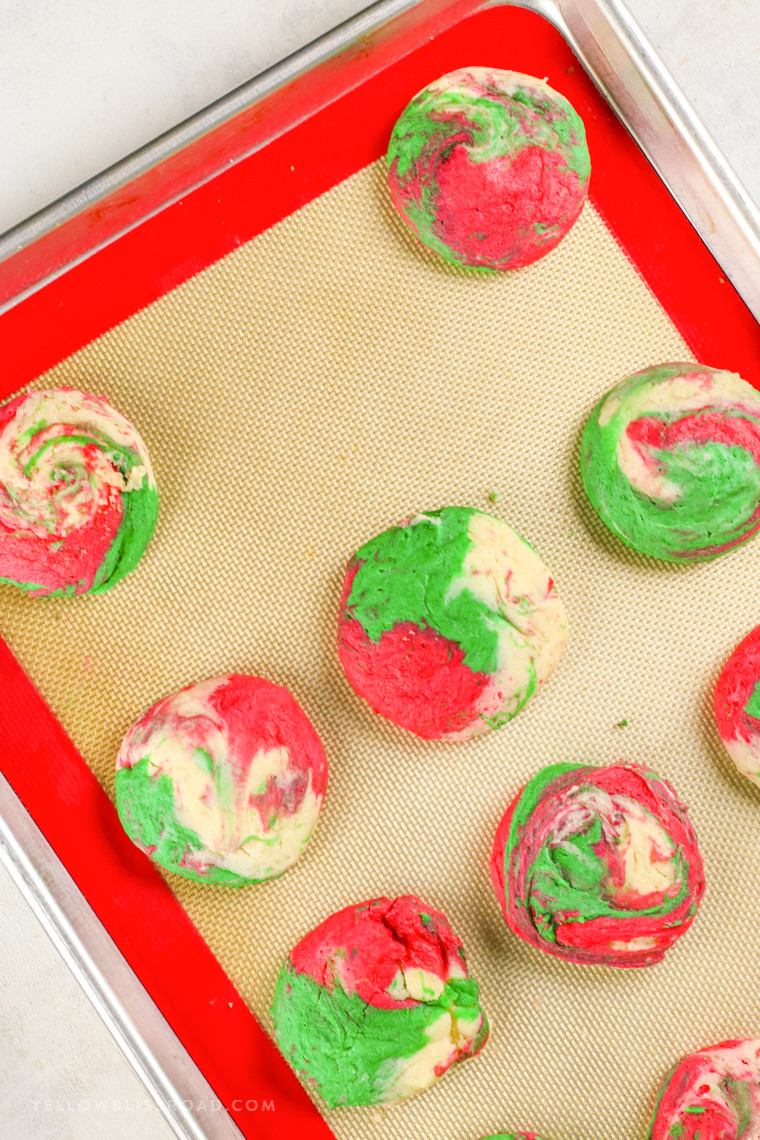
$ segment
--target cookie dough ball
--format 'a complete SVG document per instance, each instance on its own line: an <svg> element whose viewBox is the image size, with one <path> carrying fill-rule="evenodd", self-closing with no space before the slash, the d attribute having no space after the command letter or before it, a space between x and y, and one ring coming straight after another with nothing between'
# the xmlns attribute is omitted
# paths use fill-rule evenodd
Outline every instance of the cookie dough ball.
<svg viewBox="0 0 760 1140"><path fill-rule="evenodd" d="M312 834L326 790L327 762L320 739L303 711L287 689L252 675L228 675L200 682L157 702L127 731L116 761L116 805L121 822L132 841L164 869L201 882L239 886L279 876L298 859Z"/></svg>
<svg viewBox="0 0 760 1140"><path fill-rule="evenodd" d="M491 877L509 928L523 940L553 955L571 961L625 967L649 966L659 961L691 924L704 892L703 868L695 834L685 807L669 784L641 765L619 763L604 768L562 762L542 769L517 795L497 828L491 860Z"/></svg>
<svg viewBox="0 0 760 1140"><path fill-rule="evenodd" d="M555 247L575 223L584 205L590 173L590 162L582 120L567 99L538 78L514 72L478 67L453 71L427 87L411 100L394 127L387 156L391 197L402 218L425 244L449 261L465 266L501 270L516 269L536 261Z"/></svg>
<svg viewBox="0 0 760 1140"><path fill-rule="evenodd" d="M581 473L587 496L604 523L627 544L645 555L675 562L691 562L714 558L751 538L760 527L760 394L736 374L692 363L670 363L634 374L608 392L591 413L582 434Z"/></svg>
<svg viewBox="0 0 760 1140"><path fill-rule="evenodd" d="M760 787L760 626L758 626L738 645L720 673L714 695L714 708L718 730L724 745L739 771Z"/></svg>
<svg viewBox="0 0 760 1140"><path fill-rule="evenodd" d="M565 647L568 620L550 573L533 548L503 521L474 509L453 507L419 515L377 536L361 548L348 564L340 613L338 645L340 659L352 688L379 714L426 739L462 740L502 725L515 716L553 671Z"/></svg>
<svg viewBox="0 0 760 1140"><path fill-rule="evenodd" d="M0 408L0 580L41 596L103 593L136 567L156 526L158 494L146 448L132 425L103 398L66 388L24 393Z"/></svg>
<svg viewBox="0 0 760 1140"><path fill-rule="evenodd" d="M686 1056L666 1074L659 1091L655 1109L648 1134L649 1140L751 1140L760 1136L760 1040L743 1039L726 1041Z"/></svg>
<svg viewBox="0 0 760 1140"><path fill-rule="evenodd" d="M443 914L412 895L394 899L376 898L334 913L298 943L288 957L278 978L273 1010L276 1037L281 1050L296 1072L318 1091L329 1106L390 1104L429 1088L450 1066L480 1052L488 1035L488 1022L479 1002L478 985L468 974L463 947Z"/></svg>

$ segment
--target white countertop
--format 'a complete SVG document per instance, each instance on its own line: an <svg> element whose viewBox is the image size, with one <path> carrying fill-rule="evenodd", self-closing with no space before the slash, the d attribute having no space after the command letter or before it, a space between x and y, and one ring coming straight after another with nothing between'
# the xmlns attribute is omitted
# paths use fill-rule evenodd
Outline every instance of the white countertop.
<svg viewBox="0 0 760 1140"><path fill-rule="evenodd" d="M17 222L365 6L360 0L169 0L0 0L0 150L0 232ZM167 1140L172 1135L5 871L0 867L0 1036L5 1060L0 1072L0 1135L3 1140L128 1140L138 1130L143 1140ZM755 201L760 206L760 0L626 0Z"/></svg>

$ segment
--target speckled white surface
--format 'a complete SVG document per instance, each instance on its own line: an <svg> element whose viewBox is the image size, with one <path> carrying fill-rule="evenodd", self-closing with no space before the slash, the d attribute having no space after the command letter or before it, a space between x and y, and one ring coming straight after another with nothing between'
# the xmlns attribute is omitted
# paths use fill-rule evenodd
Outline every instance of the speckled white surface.
<svg viewBox="0 0 760 1140"><path fill-rule="evenodd" d="M4 869L0 866L0 966L3 980L0 995L0 1038L4 1060L0 1088L0 1136L5 1140L122 1140L139 1132L145 1140L160 1140L173 1135L111 1038L108 1031Z"/></svg>
<svg viewBox="0 0 760 1140"><path fill-rule="evenodd" d="M200 0L61 0L0 0L0 151L0 232L363 7L361 0L226 0L222 5ZM164 1140L171 1134L5 871L0 868L0 1039L4 1064L0 1070L0 1137L4 1140L126 1140L138 1133L143 1140ZM753 197L760 206L760 0L626 0Z"/></svg>

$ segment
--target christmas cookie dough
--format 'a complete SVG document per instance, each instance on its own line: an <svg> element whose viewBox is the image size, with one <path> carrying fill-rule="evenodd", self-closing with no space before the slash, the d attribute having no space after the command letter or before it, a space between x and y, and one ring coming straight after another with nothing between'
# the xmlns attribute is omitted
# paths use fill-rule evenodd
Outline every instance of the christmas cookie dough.
<svg viewBox="0 0 760 1140"><path fill-rule="evenodd" d="M454 71L433 82L410 101L394 127L387 156L391 197L402 218L425 244L450 262L470 267L507 270L529 265L553 249L571 228L582 211L591 172L583 122L568 100L539 78L509 71L475 67Z"/></svg>
<svg viewBox="0 0 760 1140"><path fill-rule="evenodd" d="M649 1140L756 1140L760 1135L760 1040L745 1039L725 1041L684 1057L665 1077L660 1088L648 1135Z"/></svg>
<svg viewBox="0 0 760 1140"><path fill-rule="evenodd" d="M760 787L760 626L757 626L736 648L720 673L714 695L714 708L718 730L724 745L739 771Z"/></svg>
<svg viewBox="0 0 760 1140"><path fill-rule="evenodd" d="M567 637L567 618L550 573L533 548L503 521L474 509L452 507L419 515L377 536L360 548L347 567L340 614L338 644L340 659L351 686L377 713L426 739L467 739L510 720L548 678L562 655Z"/></svg>
<svg viewBox="0 0 760 1140"><path fill-rule="evenodd" d="M238 886L279 876L297 860L312 834L326 790L327 760L317 732L288 690L261 678L240 674L217 677L195 684L156 703L127 731L116 761L116 796L118 815L130 839L163 868L197 881Z"/></svg>
<svg viewBox="0 0 760 1140"><path fill-rule="evenodd" d="M444 915L412 895L394 899L376 898L334 913L302 939L289 954L278 979L273 1010L276 1037L281 1050L296 1072L318 1091L329 1106L391 1104L428 1088L451 1066L480 1052L488 1035L488 1022L479 1002L478 985L468 974L463 947Z"/></svg>
<svg viewBox="0 0 760 1140"><path fill-rule="evenodd" d="M691 924L704 892L703 868L695 834L683 804L669 784L641 765L619 763L604 768L564 762L543 768L517 795L497 828L491 860L492 880L509 928L522 939L549 953L571 961L629 967L654 965Z"/></svg>
<svg viewBox="0 0 760 1140"><path fill-rule="evenodd" d="M628 545L645 555L678 563L710 559L731 550L753 536L760 527L760 394L736 374L693 363L670 363L632 375L607 393L592 411L582 434L581 473L588 499L608 528Z"/></svg>
<svg viewBox="0 0 760 1140"><path fill-rule="evenodd" d="M483 1140L542 1140L536 1133L519 1132L519 1133L512 1132L507 1134L504 1133L496 1134L483 1138Z"/></svg>
<svg viewBox="0 0 760 1140"><path fill-rule="evenodd" d="M145 446L132 425L103 398L66 388L22 393L0 408L0 581L20 586L34 595L67 595L105 592L136 567L155 529L158 507L157 488Z"/></svg>

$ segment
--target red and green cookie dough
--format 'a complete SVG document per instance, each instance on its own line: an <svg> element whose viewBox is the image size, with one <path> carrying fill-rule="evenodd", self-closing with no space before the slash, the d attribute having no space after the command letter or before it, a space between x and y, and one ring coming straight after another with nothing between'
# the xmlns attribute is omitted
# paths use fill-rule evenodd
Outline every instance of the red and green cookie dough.
<svg viewBox="0 0 760 1140"><path fill-rule="evenodd" d="M706 560L730 551L755 535L760 527L760 394L738 375L694 363L668 363L632 375L607 393L592 411L581 437L581 474L588 499L607 527L628 545L647 556L675 562Z"/></svg>
<svg viewBox="0 0 760 1140"><path fill-rule="evenodd" d="M37 596L62 596L105 592L136 567L154 531L158 509L158 494L146 448L132 425L103 398L67 388L22 393L0 408L0 581L19 586Z"/></svg>
<svg viewBox="0 0 760 1140"><path fill-rule="evenodd" d="M583 122L568 100L540 79L511 71L474 67L454 71L433 82L411 100L394 126L387 155L391 197L402 218L428 247L452 263L482 269L508 270L523 267L544 256L560 242L579 217L585 200L590 173L590 162Z"/></svg>
<svg viewBox="0 0 760 1140"><path fill-rule="evenodd" d="M760 1040L742 1039L725 1041L686 1056L673 1067L662 1081L648 1134L649 1140L756 1140L760 1135Z"/></svg>
<svg viewBox="0 0 760 1140"><path fill-rule="evenodd" d="M240 886L279 876L297 860L312 834L326 790L327 760L315 728L287 689L255 676L235 674L202 681L155 703L127 732L116 760L116 800L119 817L130 839L162 868L201 882Z"/></svg>
<svg viewBox="0 0 760 1140"><path fill-rule="evenodd" d="M278 979L273 1007L276 1042L293 1068L330 1106L392 1104L432 1086L451 1066L480 1052L488 1036L488 1022L480 1004L478 984L469 976L462 944L443 914L412 895L393 899L375 898L334 913L302 939L289 954Z"/></svg>
<svg viewBox="0 0 760 1140"><path fill-rule="evenodd" d="M504 724L519 712L552 672L562 654L567 636L567 615L548 570L531 545L500 519L470 508L452 507L419 515L380 534L360 548L347 567L340 613L338 645L340 659L351 686L377 713L426 739L463 740Z"/></svg>
<svg viewBox="0 0 760 1140"><path fill-rule="evenodd" d="M669 784L641 765L619 763L604 768L563 762L543 768L517 795L496 830L491 861L492 881L509 928L527 943L569 961L625 967L647 966L656 963L692 923L704 891L703 868L695 834L685 807Z"/></svg>
<svg viewBox="0 0 760 1140"><path fill-rule="evenodd" d="M717 726L724 746L739 771L760 787L760 626L758 626L737 646L720 673L714 695L714 707Z"/></svg>
<svg viewBox="0 0 760 1140"><path fill-rule="evenodd" d="M494 1134L482 1138L482 1140L542 1140L536 1133L518 1132L512 1132L510 1133L504 1133Z"/></svg>

